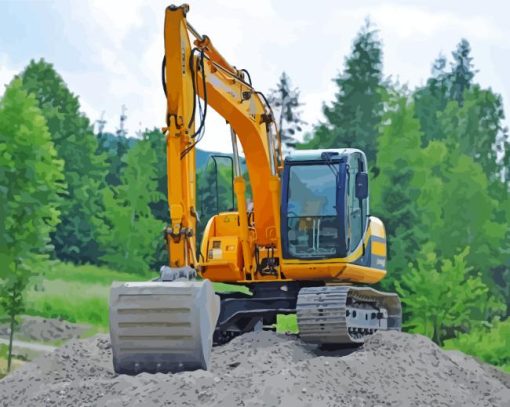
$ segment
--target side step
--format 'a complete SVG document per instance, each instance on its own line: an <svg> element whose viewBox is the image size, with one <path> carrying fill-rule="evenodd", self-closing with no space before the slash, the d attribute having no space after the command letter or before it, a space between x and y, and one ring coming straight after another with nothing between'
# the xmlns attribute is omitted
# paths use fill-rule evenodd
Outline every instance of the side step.
<svg viewBox="0 0 510 407"><path fill-rule="evenodd" d="M114 370L120 374L137 374L142 372L161 373L207 369L212 346L212 338L220 310L220 301L208 279L203 281L190 281L119 283L113 283L110 294L110 334L112 347Z"/></svg>
<svg viewBox="0 0 510 407"><path fill-rule="evenodd" d="M379 330L401 330L401 304L397 294L380 292L369 287L341 286L305 287L299 291L296 308L297 320L301 339L307 342L319 344L349 345L362 344L367 336L372 334Z"/></svg>

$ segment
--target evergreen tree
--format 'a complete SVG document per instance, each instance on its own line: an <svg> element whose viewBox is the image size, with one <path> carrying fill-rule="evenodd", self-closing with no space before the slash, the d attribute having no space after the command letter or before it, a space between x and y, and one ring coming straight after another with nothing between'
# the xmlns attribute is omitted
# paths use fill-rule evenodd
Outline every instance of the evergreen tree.
<svg viewBox="0 0 510 407"><path fill-rule="evenodd" d="M450 101L442 111L438 113L436 123L440 126L450 148L457 148L480 164L484 171L491 181L499 181L503 172L506 163L504 157L508 148L508 137L503 124L504 114L501 98L490 90L485 90L475 84L464 92L462 105L457 101Z"/></svg>
<svg viewBox="0 0 510 407"><path fill-rule="evenodd" d="M167 182L167 167L166 144L165 135L158 129L154 129L152 130L146 130L143 135L144 139L148 141L155 154L155 167L157 183L157 191L159 191L161 195L161 199L150 204L152 212L155 218L165 223L169 223L168 195L167 190L168 187Z"/></svg>
<svg viewBox="0 0 510 407"><path fill-rule="evenodd" d="M449 89L449 85L448 76L445 70L447 62L445 57L441 55L434 61L432 68L432 75L427 81L425 86L415 91L413 95L415 103L415 110L416 116L420 121L420 126L423 132L422 145L425 146L432 140L442 140L445 136L442 128L438 122L437 115L445 109L449 99L448 95Z"/></svg>
<svg viewBox="0 0 510 407"><path fill-rule="evenodd" d="M300 148L331 148L352 147L361 149L366 153L370 167L374 164L376 157L376 139L383 108L382 99L384 91L382 67L382 46L377 33L368 21L354 40L351 55L345 60L345 71L335 79L338 90L331 105L325 105L323 110L326 120L315 128L314 133Z"/></svg>
<svg viewBox="0 0 510 407"><path fill-rule="evenodd" d="M276 88L270 91L268 99L275 113L280 133L281 140L283 147L287 149L296 146L296 134L301 132L304 121L300 118L301 114L298 110L302 105L299 100L299 92L298 88L292 88L290 79L286 73L282 72Z"/></svg>
<svg viewBox="0 0 510 407"><path fill-rule="evenodd" d="M58 258L78 263L87 262L97 262L100 251L97 241L104 228L104 224L101 218L103 212L102 197L106 167L104 156L97 154L98 144L88 118L80 112L79 98L71 93L63 80L49 63L42 60L38 62L32 61L21 74L24 88L30 93L34 94L45 118L59 157L65 161L64 172L68 193L61 207L61 221L51 238Z"/></svg>
<svg viewBox="0 0 510 407"><path fill-rule="evenodd" d="M449 133L438 123L438 115L445 109L449 102L454 101L461 106L464 104L465 91L469 90L473 83L473 79L476 73L473 67L472 58L470 54L471 50L468 40L462 39L457 46L456 50L452 52L453 61L450 65L450 70L446 70L447 62L445 56L439 56L433 64L432 75L427 81L426 85L415 92L414 97L416 105L416 113L424 133L423 145L427 145L432 140L444 140Z"/></svg>
<svg viewBox="0 0 510 407"><path fill-rule="evenodd" d="M456 50L452 54L454 61L451 67L451 73L449 74L450 96L451 99L456 101L462 106L464 98L464 93L472 84L473 79L476 73L473 66L471 54L471 48L469 43L466 39L462 39L457 46Z"/></svg>
<svg viewBox="0 0 510 407"><path fill-rule="evenodd" d="M59 220L58 206L62 203L58 195L64 190L63 175L63 162L58 158L45 121L34 97L23 90L21 81L17 78L6 88L4 96L0 101L0 306L9 318L10 332L8 359L8 369L11 364L13 334L16 323L16 316L24 311L24 291L35 271L35 266L40 266L49 248L49 233L54 230Z"/></svg>
<svg viewBox="0 0 510 407"><path fill-rule="evenodd" d="M157 188L158 184L156 160L156 154L149 141L146 137L131 148L124 158L125 166L121 177L122 185L104 190L104 197L106 210L105 215L107 222L111 229L101 236L101 242L106 254L100 258L113 268L125 271L142 274L148 270L158 256L158 252L163 249L162 231L164 227L164 223L154 217L151 210L150 205L165 198Z"/></svg>

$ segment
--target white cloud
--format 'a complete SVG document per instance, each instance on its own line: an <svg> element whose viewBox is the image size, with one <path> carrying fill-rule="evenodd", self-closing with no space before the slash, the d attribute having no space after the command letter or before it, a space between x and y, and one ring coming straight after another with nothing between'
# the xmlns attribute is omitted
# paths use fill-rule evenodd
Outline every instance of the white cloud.
<svg viewBox="0 0 510 407"><path fill-rule="evenodd" d="M429 9L420 6L385 3L377 6L346 8L333 13L327 25L330 31L336 31L338 20L354 20L359 24L368 16L381 31L397 35L401 40L418 39L425 37L431 37L448 32L460 33L472 39L479 39L491 41L498 41L505 38L505 32L494 24L487 16L459 14L440 10L431 5Z"/></svg>
<svg viewBox="0 0 510 407"><path fill-rule="evenodd" d="M4 92L5 86L9 84L15 75L19 73L21 69L13 64L10 60L8 56L4 54L0 54L0 97Z"/></svg>
<svg viewBox="0 0 510 407"><path fill-rule="evenodd" d="M343 59L349 52L353 38L368 14L380 30L383 41L385 73L413 86L426 80L432 62L441 50L448 55L462 36L468 38L472 44L476 67L481 70L477 77L485 86L492 85L496 91L510 90L510 84L505 69L510 60L505 41L509 37L504 10L472 3L456 6L432 0L419 6L393 0L390 4L370 0L371 7L340 0L326 0L310 6L291 0L260 0L256 2L233 0L190 0L189 20L200 33L209 35L220 52L234 65L249 69L257 89L266 91L274 86L281 72L287 71L294 85L300 87L303 103L303 118L311 124L321 119L323 102L330 102L337 88L331 80L343 67ZM50 12L58 13L67 8L70 14L58 16L62 21L61 32L78 33L82 42L71 45L82 52L74 67L66 57L66 47L59 49L61 59L66 61L65 69L55 63L73 92L79 95L83 109L94 122L105 110L108 130L117 129L121 105L128 107L128 129L133 132L140 127L161 127L164 123L165 103L160 84L160 66L163 53L163 22L166 3L142 0L78 2L71 7L60 7L66 0L56 0ZM200 147L218 150L229 148L228 130L219 116L210 110L206 135ZM0 84L8 82L26 61L18 61L13 54L10 59L0 56ZM33 55L40 55L34 44Z"/></svg>

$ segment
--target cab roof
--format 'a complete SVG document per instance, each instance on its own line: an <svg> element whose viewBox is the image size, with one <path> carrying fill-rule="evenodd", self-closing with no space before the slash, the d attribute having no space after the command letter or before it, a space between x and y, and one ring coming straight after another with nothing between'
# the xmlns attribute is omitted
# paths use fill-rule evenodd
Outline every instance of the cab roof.
<svg viewBox="0 0 510 407"><path fill-rule="evenodd" d="M289 153L285 158L285 162L306 161L324 161L324 158L322 156L323 153L330 153L332 159L348 156L355 153L360 153L364 157L366 156L361 150L352 148L343 148L341 149L325 149L303 150L295 150Z"/></svg>

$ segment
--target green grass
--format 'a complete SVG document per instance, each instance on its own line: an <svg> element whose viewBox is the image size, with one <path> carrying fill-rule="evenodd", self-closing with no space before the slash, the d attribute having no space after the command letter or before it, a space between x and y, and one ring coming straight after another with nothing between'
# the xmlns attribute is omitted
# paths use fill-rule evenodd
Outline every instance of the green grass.
<svg viewBox="0 0 510 407"><path fill-rule="evenodd" d="M42 279L27 293L26 314L48 318L57 318L64 319L70 322L87 324L91 325L90 334L108 331L108 306L110 285L114 281L148 281L156 277L156 273L142 275L120 272L104 267L89 265L77 265L65 263L55 263L51 268L45 271ZM231 292L236 291L249 292L246 287L236 285L217 283L213 283L214 289L218 292Z"/></svg>
<svg viewBox="0 0 510 407"><path fill-rule="evenodd" d="M135 274L116 271L105 267L100 267L92 265L76 265L69 263L55 263L55 265L44 273L44 280L62 280L70 282L90 283L95 284L109 285L114 281L146 281L157 277L157 273Z"/></svg>
<svg viewBox="0 0 510 407"><path fill-rule="evenodd" d="M99 326L105 328L108 326L108 305L109 285L101 284L86 283L77 281L51 280L47 280L43 282L43 291L33 289L28 293L26 311L27 314L49 318L59 318L76 323L84 323Z"/></svg>
<svg viewBox="0 0 510 407"><path fill-rule="evenodd" d="M39 316L47 318L59 318L76 323L82 323L91 325L90 334L100 331L106 331L108 327L108 302L110 286L113 281L147 281L155 277L155 273L142 275L119 272L107 268L90 265L76 265L65 263L55 263L50 269L45 271L42 280L38 281L32 289L28 292L26 312L28 315Z"/></svg>
<svg viewBox="0 0 510 407"><path fill-rule="evenodd" d="M222 283L213 283L213 286L216 292L243 292L247 294L251 293L250 292L247 287L239 285L228 284Z"/></svg>
<svg viewBox="0 0 510 407"><path fill-rule="evenodd" d="M298 333L299 331L298 329L296 316L295 314L291 314L289 315L277 315L277 325L276 323L277 332L282 333Z"/></svg>

